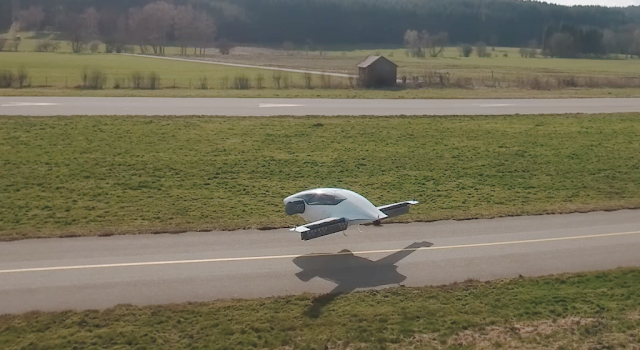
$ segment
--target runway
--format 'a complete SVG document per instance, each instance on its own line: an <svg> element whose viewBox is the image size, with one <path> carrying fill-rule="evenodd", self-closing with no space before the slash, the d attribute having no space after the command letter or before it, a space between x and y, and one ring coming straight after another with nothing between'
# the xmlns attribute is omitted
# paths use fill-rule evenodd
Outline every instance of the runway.
<svg viewBox="0 0 640 350"><path fill-rule="evenodd" d="M630 112L640 112L640 98L616 99L513 99L482 100L478 99L459 100L337 99L307 99L205 98L108 98L71 97L0 97L0 116L59 116L82 115L131 115L164 116L200 115L213 116L302 116L311 115L334 116L357 116L361 115L382 116L409 115L499 115L532 114L601 113Z"/></svg>
<svg viewBox="0 0 640 350"><path fill-rule="evenodd" d="M351 228L345 235L337 234L306 242L301 241L299 235L286 230L221 232L34 240L0 243L0 313L19 313L36 310L53 311L72 309L100 309L122 304L148 305L233 298L250 298L297 294L306 292L323 293L402 285L407 286L441 285L471 279L486 280L607 269L640 265L640 211L627 210L614 212L506 218L486 220L384 225L380 227Z"/></svg>

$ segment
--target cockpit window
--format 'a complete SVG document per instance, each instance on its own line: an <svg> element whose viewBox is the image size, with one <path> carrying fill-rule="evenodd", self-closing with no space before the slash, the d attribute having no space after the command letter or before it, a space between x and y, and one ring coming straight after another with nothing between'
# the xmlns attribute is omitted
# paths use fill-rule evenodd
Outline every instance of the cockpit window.
<svg viewBox="0 0 640 350"><path fill-rule="evenodd" d="M346 198L336 194L320 193L311 193L300 196L299 197L305 201L307 205L336 205L340 203L346 199Z"/></svg>

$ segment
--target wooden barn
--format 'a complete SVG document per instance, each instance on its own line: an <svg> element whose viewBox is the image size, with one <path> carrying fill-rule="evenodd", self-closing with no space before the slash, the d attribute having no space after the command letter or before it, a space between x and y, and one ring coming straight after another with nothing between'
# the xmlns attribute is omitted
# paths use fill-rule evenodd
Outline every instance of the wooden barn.
<svg viewBox="0 0 640 350"><path fill-rule="evenodd" d="M388 87L396 85L397 81L397 65L386 58L382 56L369 56L357 64L359 76L359 83L365 87Z"/></svg>

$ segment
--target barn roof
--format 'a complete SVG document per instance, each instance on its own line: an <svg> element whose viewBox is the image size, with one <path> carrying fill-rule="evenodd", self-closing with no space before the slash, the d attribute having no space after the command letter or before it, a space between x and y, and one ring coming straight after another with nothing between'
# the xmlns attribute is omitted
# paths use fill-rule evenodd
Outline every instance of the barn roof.
<svg viewBox="0 0 640 350"><path fill-rule="evenodd" d="M382 56L378 56L370 55L359 63L357 65L358 68L366 68L368 67L372 64L380 59L382 59L396 66L398 66L396 64Z"/></svg>

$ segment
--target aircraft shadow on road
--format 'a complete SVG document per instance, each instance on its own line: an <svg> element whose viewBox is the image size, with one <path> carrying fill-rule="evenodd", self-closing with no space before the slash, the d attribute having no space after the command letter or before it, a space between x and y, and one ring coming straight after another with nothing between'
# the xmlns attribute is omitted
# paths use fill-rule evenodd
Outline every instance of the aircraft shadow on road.
<svg viewBox="0 0 640 350"><path fill-rule="evenodd" d="M396 264L420 248L431 247L434 243L426 242L416 242L399 251L375 261L353 255L349 250L344 250L336 254L312 254L294 258L293 263L303 270L295 274L302 282L307 282L316 277L335 283L336 287L329 293L315 298L312 305L307 311L307 316L315 318L319 316L323 308L334 300L338 295L354 291L361 288L372 288L393 285L400 285L407 277L398 272Z"/></svg>

